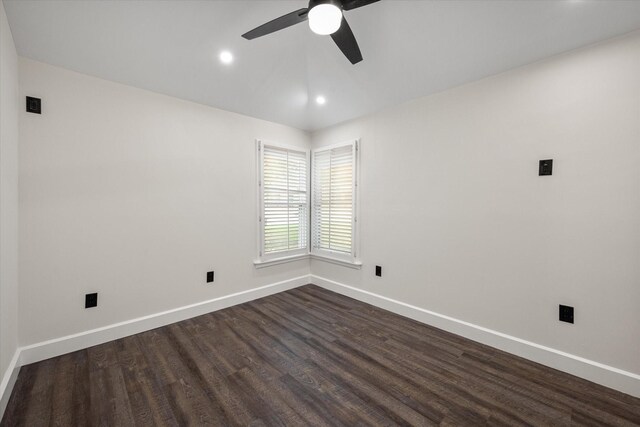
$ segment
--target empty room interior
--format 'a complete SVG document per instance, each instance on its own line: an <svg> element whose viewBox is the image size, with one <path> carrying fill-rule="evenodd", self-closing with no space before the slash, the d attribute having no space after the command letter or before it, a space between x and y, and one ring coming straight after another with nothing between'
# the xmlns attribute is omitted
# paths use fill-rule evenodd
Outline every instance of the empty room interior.
<svg viewBox="0 0 640 427"><path fill-rule="evenodd" d="M0 0L0 426L640 426L640 0Z"/></svg>

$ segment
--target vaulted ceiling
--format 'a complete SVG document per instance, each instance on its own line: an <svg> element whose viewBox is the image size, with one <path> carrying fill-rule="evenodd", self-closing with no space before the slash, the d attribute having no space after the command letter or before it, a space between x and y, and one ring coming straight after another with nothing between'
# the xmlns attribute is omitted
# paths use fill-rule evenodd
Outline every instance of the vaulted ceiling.
<svg viewBox="0 0 640 427"><path fill-rule="evenodd" d="M304 23L252 41L241 38L241 34L276 17L307 5L307 1L149 1L3 0L19 55L87 74L307 130L319 129L414 98L430 94L572 49L640 29L640 1L538 0L487 1L477 0L404 1L386 0L345 13L360 45L365 60L352 66L328 37L313 34ZM217 59L221 50L229 50L235 56L232 64L224 65ZM316 105L315 98L322 94L327 100L326 105Z"/></svg>

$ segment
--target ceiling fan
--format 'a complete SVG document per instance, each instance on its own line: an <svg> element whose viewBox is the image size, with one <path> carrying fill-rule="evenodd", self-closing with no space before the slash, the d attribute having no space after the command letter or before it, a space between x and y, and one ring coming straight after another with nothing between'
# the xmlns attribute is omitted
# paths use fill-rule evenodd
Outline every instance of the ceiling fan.
<svg viewBox="0 0 640 427"><path fill-rule="evenodd" d="M362 55L354 35L344 16L342 11L348 11L374 3L380 0L310 0L307 8L303 8L277 18L242 35L246 39L251 40L283 29L308 20L312 31L320 35L330 35L336 44L351 63L355 64L363 60Z"/></svg>

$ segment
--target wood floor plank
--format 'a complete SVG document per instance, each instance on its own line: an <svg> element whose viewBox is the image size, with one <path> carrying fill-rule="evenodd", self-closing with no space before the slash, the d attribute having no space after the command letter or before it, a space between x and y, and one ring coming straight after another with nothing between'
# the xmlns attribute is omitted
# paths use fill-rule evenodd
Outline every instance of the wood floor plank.
<svg viewBox="0 0 640 427"><path fill-rule="evenodd" d="M33 385L28 396L23 397L29 401L24 414L25 415L18 420L26 426L45 426L49 424L52 415L53 395L53 382L56 371L57 359L49 359L40 363L36 368Z"/></svg>
<svg viewBox="0 0 640 427"><path fill-rule="evenodd" d="M60 357L56 366L53 382L51 423L55 426L65 426L73 424L73 413L74 401L73 403L74 394L67 392L73 388L75 373L75 359L73 354L67 354Z"/></svg>
<svg viewBox="0 0 640 427"><path fill-rule="evenodd" d="M71 391L59 389L62 392L71 393L73 397L73 411L72 422L76 425L89 425L92 406L90 396L90 375L87 351L83 350L71 353L73 357L75 366L73 376L73 383Z"/></svg>
<svg viewBox="0 0 640 427"><path fill-rule="evenodd" d="M358 425L489 426L640 426L640 399L592 383L312 285L302 287L69 354L22 367L0 426L281 426L353 426Z"/></svg>

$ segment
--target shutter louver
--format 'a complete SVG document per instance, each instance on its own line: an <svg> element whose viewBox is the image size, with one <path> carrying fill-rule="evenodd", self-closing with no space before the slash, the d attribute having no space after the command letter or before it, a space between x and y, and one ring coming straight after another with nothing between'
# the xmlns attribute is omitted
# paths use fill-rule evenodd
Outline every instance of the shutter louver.
<svg viewBox="0 0 640 427"><path fill-rule="evenodd" d="M313 249L317 251L328 251L333 253L353 255L354 213L354 144L348 144L337 148L315 151L313 155L313 177L312 181L313 215L312 235Z"/></svg>
<svg viewBox="0 0 640 427"><path fill-rule="evenodd" d="M306 153L265 145L263 155L263 177L262 181L263 191L263 250L265 255L293 250L306 249L308 245L308 205L307 184L308 166Z"/></svg>

